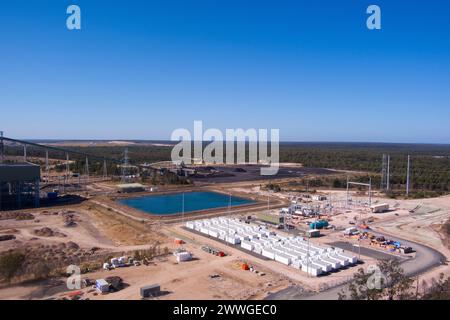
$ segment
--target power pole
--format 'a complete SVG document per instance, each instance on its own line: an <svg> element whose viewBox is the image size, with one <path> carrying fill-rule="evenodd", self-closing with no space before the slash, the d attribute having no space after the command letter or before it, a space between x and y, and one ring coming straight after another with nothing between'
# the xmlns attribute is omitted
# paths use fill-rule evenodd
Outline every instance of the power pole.
<svg viewBox="0 0 450 320"><path fill-rule="evenodd" d="M23 152L24 162L27 162L27 151L26 144L24 144L23 147Z"/></svg>
<svg viewBox="0 0 450 320"><path fill-rule="evenodd" d="M406 186L406 197L410 196L409 195L410 187L410 155L408 155L407 160L407 169Z"/></svg>

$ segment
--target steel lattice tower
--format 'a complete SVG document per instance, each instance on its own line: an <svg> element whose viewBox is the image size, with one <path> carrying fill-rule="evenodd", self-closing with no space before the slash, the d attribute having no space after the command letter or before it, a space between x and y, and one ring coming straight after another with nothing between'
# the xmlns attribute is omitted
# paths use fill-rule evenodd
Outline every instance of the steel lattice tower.
<svg viewBox="0 0 450 320"><path fill-rule="evenodd" d="M123 183L127 182L128 178L129 159L128 152L128 148L125 148L124 152L124 156L123 161L121 168L121 173L122 177L121 179L122 183Z"/></svg>

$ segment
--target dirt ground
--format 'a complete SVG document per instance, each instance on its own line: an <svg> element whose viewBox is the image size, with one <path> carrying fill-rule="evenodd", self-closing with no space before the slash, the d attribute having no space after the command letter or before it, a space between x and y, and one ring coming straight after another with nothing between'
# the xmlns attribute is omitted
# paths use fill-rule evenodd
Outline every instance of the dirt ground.
<svg viewBox="0 0 450 320"><path fill-rule="evenodd" d="M120 276L126 284L124 290L99 296L90 288L84 288L82 298L97 299L140 299L139 288L143 286L158 283L165 294L157 299L262 299L270 293L294 285L309 291L317 291L338 285L351 278L359 266L352 267L323 277L310 277L300 271L274 261L265 261L245 252L180 228L180 223L163 224L158 222L146 223L120 214L99 205L94 198L81 204L34 210L24 210L35 217L30 220L0 219L0 235L11 234L16 239L0 242L0 252L33 245L40 245L44 248L74 241L85 252L95 247L102 252L116 254L147 248L156 243L168 248L170 252L176 249L173 238L180 238L186 241L184 248L193 253L195 259L189 262L177 263L171 254L158 258L149 266L131 266L110 271L100 270L85 274L82 278L97 279L115 275ZM312 241L325 244L337 241L352 241L343 236L342 230L350 226L349 221L373 217L373 222L369 224L379 230L427 245L438 250L450 259L450 250L442 243L443 239L438 227L450 217L450 196L418 200L396 200L374 197L373 203L388 202L392 210L381 214L373 214L360 207L346 208L342 205L346 196L345 191L321 190L325 194L330 195L335 204L330 222L337 229L323 231L324 236ZM61 298L68 294L64 277L53 281L45 281L0 288L0 299L34 299ZM293 195L289 193L270 194L262 190L255 184L245 187L242 183L232 186L220 186L233 192L275 197L284 203L288 202ZM421 280L428 281L438 277L440 272L450 274L449 266L441 266L420 275ZM229 253L225 258L213 256L199 249L204 243ZM244 261L266 275L261 276L253 272L240 270L239 263ZM362 255L363 268L376 263L374 258ZM98 183L91 187L96 190L110 190L111 186ZM366 197L351 193L355 203L365 201ZM67 214L71 216L74 224L67 227ZM219 277L209 278L217 273Z"/></svg>

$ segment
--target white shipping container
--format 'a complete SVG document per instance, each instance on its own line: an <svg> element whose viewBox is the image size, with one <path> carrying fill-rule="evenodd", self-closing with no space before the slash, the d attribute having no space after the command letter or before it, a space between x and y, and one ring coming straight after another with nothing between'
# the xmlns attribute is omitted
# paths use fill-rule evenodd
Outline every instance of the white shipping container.
<svg viewBox="0 0 450 320"><path fill-rule="evenodd" d="M325 262L317 259L316 259L312 261L314 264L322 267L322 271L325 272L329 272L333 269L332 268L331 264Z"/></svg>
<svg viewBox="0 0 450 320"><path fill-rule="evenodd" d="M186 223L186 227L190 229L194 229L195 224L193 222L189 221L187 222Z"/></svg>
<svg viewBox="0 0 450 320"><path fill-rule="evenodd" d="M254 247L252 243L248 241L244 240L245 241L241 241L241 247L245 249L250 251L253 250Z"/></svg>
<svg viewBox="0 0 450 320"><path fill-rule="evenodd" d="M321 274L322 272L322 271L321 267L315 265L311 263L308 264L306 263L304 264L302 264L301 270L308 273L313 276L317 276Z"/></svg>
<svg viewBox="0 0 450 320"><path fill-rule="evenodd" d="M227 236L226 239L227 242L232 244L236 245L241 243L241 241L238 237L232 236Z"/></svg>
<svg viewBox="0 0 450 320"><path fill-rule="evenodd" d="M274 251L267 248L264 248L262 251L262 255L265 257L272 259L275 259L275 253Z"/></svg>
<svg viewBox="0 0 450 320"><path fill-rule="evenodd" d="M321 256L320 259L321 260L325 262L330 264L334 270L339 269L341 266L340 262L336 260L325 256Z"/></svg>
<svg viewBox="0 0 450 320"><path fill-rule="evenodd" d="M262 247L258 246L255 246L253 250L253 252L258 253L256 254L261 254L262 252Z"/></svg>
<svg viewBox="0 0 450 320"><path fill-rule="evenodd" d="M289 265L291 261L291 258L285 254L280 253L276 253L278 254L275 254L275 260L286 265Z"/></svg>
<svg viewBox="0 0 450 320"><path fill-rule="evenodd" d="M356 256L354 256L344 253L338 253L337 255L342 257L348 259L348 260L350 264L354 264L357 263L358 259Z"/></svg>
<svg viewBox="0 0 450 320"><path fill-rule="evenodd" d="M334 255L329 255L329 257L337 260L341 263L341 266L345 266L349 265L349 263L348 259L340 256L336 254L332 254Z"/></svg>
<svg viewBox="0 0 450 320"><path fill-rule="evenodd" d="M191 253L187 252L182 252L178 253L176 257L177 257L177 262L189 261L192 260L192 256Z"/></svg>
<svg viewBox="0 0 450 320"><path fill-rule="evenodd" d="M208 234L213 237L218 238L218 232L214 230L210 229Z"/></svg>

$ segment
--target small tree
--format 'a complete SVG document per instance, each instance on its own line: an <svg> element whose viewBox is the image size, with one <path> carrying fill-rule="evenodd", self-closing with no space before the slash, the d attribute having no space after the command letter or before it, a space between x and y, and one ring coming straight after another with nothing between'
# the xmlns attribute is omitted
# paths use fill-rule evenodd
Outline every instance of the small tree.
<svg viewBox="0 0 450 320"><path fill-rule="evenodd" d="M426 300L449 300L450 298L450 277L445 278L444 274L442 273L441 273L438 281L435 281L426 291L421 298L421 299Z"/></svg>
<svg viewBox="0 0 450 320"><path fill-rule="evenodd" d="M390 300L398 299L400 300L413 299L412 286L413 280L405 275L403 270L400 266L400 262L394 258L389 260L383 260L379 261L375 269L366 272L361 267L354 275L352 280L348 285L348 294L343 290L338 294L340 300L348 299L355 300L378 300L384 298Z"/></svg>
<svg viewBox="0 0 450 320"><path fill-rule="evenodd" d="M382 260L377 264L382 274L386 276L387 282L385 288L385 294L388 300L392 300L397 299L402 300L411 299L413 295L412 296L411 290L413 281L414 280L404 275L404 270L400 267L400 262L396 259L391 259L387 260Z"/></svg>
<svg viewBox="0 0 450 320"><path fill-rule="evenodd" d="M358 271L354 275L352 280L349 284L347 289L349 296L342 290L338 295L340 300L344 300L348 299L353 300L378 300L382 297L383 292L381 288L371 287L367 284L371 281L371 277L375 276L375 271L366 273L363 268L359 268Z"/></svg>

